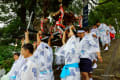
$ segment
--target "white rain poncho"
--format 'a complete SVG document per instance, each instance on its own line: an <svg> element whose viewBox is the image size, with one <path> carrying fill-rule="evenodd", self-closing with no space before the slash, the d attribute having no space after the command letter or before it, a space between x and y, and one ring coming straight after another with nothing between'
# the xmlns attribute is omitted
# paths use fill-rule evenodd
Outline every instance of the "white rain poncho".
<svg viewBox="0 0 120 80"><path fill-rule="evenodd" d="M80 80L80 70L78 66L76 67L71 67L71 63L72 65L75 64L76 64L80 62L80 60L79 56L80 56L76 48L76 38L77 37L73 36L67 41L67 43L60 48L59 51L56 52L56 55L59 56L64 56L65 60L65 66L63 67L63 71L67 65L67 69L69 69L69 75L68 75L64 77L63 78L64 74L61 78L61 80ZM67 74L66 72L65 76Z"/></svg>
<svg viewBox="0 0 120 80"><path fill-rule="evenodd" d="M105 46L105 44L109 44L110 42L110 37L109 39L110 35L109 32L107 35L107 31L109 31L109 27L105 24L100 24L100 26L98 28L100 35L100 39L102 43L103 46Z"/></svg>
<svg viewBox="0 0 120 80"><path fill-rule="evenodd" d="M53 72L52 68L53 60L53 52L51 47L49 46L48 45L48 44L41 42L40 45L39 45L34 53L34 55L33 55L35 59L35 61L37 64L39 68L39 80L54 80Z"/></svg>
<svg viewBox="0 0 120 80"><path fill-rule="evenodd" d="M39 75L38 68L37 64L35 64L34 57L32 56L30 57L25 59L25 62L22 64L24 64L21 68L20 70L19 68L19 71L17 75L15 80L38 80ZM13 80L14 80L14 79L13 78Z"/></svg>

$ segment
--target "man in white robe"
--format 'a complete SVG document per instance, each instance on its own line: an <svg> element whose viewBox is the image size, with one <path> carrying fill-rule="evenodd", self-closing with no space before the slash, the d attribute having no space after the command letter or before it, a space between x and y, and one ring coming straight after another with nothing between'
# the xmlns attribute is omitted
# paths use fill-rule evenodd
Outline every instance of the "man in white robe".
<svg viewBox="0 0 120 80"><path fill-rule="evenodd" d="M72 36L67 42L66 44L62 46L61 51L58 52L60 53L55 53L59 56L64 56L65 60L65 66L63 67L63 71L68 71L64 69L67 67L67 69L69 69L68 73L69 71L68 75L67 72L63 73L62 71L60 78L61 76L61 80L75 80L73 79L78 80L80 80L80 76L79 63L80 59L79 61L79 54L78 54L76 49L75 46L76 45L75 42L76 41L75 38L76 40L75 36Z"/></svg>
<svg viewBox="0 0 120 80"><path fill-rule="evenodd" d="M0 79L3 80L10 80L14 78L16 78L16 77L18 70L15 69L18 68L17 66L20 60L21 56L20 55L19 59L14 62L10 71Z"/></svg>
<svg viewBox="0 0 120 80"><path fill-rule="evenodd" d="M37 64L39 68L39 80L54 80L52 67L53 59L53 55L52 48L48 46L49 45L43 42L41 42L40 45L39 45L34 53L34 55L33 55L35 59L35 61Z"/></svg>
<svg viewBox="0 0 120 80"><path fill-rule="evenodd" d="M59 56L64 56L65 60L65 64L63 68L60 76L61 78L61 80L80 80L80 72L79 65L80 59L79 58L80 56L78 52L77 51L79 50L76 50L76 44L77 46L76 41L76 36L72 34L74 33L72 31L70 28L70 32L69 35L73 36L69 38L71 39L68 39L67 43L66 43L60 48L58 52L56 52L56 55Z"/></svg>
<svg viewBox="0 0 120 80"><path fill-rule="evenodd" d="M35 59L31 58L33 57L29 58L28 59L27 61L25 58L24 57L22 45L23 47L24 43L29 43L29 32L27 32L29 31L25 32L25 41L24 38L21 40L21 45L22 43L21 48L21 54L18 60L14 62L14 63L10 71L6 76L1 79L3 80L18 80L23 76L19 76L22 74L18 71L21 71L21 68L24 66L29 64L27 62L28 61L30 62L29 66L30 65L31 65L31 63L31 62L30 61ZM27 80L27 78L23 78L23 80ZM29 69L28 67L27 72ZM32 67L34 67L34 66L30 66ZM27 74L29 75L28 72ZM28 80L30 80L29 78ZM27 76L26 75L26 77L27 77ZM17 76L17 79L16 78ZM31 77L31 79L32 79L32 78ZM26 64L26 63L27 63L27 64Z"/></svg>
<svg viewBox="0 0 120 80"><path fill-rule="evenodd" d="M24 64L20 69L17 75L15 80L38 80L38 74L39 76L38 71L38 65L36 64L35 63L33 55L32 57L33 53L33 49L34 51L33 46L34 45L27 43L29 44L25 44L23 47L23 53L25 60L23 64Z"/></svg>
<svg viewBox="0 0 120 80"><path fill-rule="evenodd" d="M35 59L35 63L38 65L39 71L39 80L54 80L53 72L52 68L53 62L53 53L52 49L47 43L41 42L40 37L41 33L40 31L37 35L37 40L38 46L34 53L34 55L33 55Z"/></svg>
<svg viewBox="0 0 120 80"><path fill-rule="evenodd" d="M99 24L101 23L97 23L97 24L99 27L98 28L100 35L100 39L102 43L102 46L106 48L103 50L109 50L109 46L110 42L109 38L110 36L109 29L107 25L103 23Z"/></svg>
<svg viewBox="0 0 120 80"><path fill-rule="evenodd" d="M96 55L99 54L100 54L100 49L99 44L98 37L95 32L92 32L90 33L92 37L93 35L93 39L96 43L96 45L97 47L90 48L97 51L95 53L91 53L90 56L92 63L93 63L92 68L92 69L96 69L97 67L97 62L96 64L98 56ZM89 74L90 80L93 80L92 75L93 71L92 70ZM100 62L102 62L101 60ZM96 53L97 53L98 54L96 54Z"/></svg>
<svg viewBox="0 0 120 80"><path fill-rule="evenodd" d="M3 76L1 80L9 80L16 79L16 77L19 71L24 64L22 64L26 61L25 60L22 53L22 48L21 49L21 53L18 59L18 60L15 61L10 71L4 76ZM24 42L24 39L22 39L21 42L22 45L20 46L23 46Z"/></svg>
<svg viewBox="0 0 120 80"><path fill-rule="evenodd" d="M78 41L77 45L78 43L77 50L79 51L80 57L80 69L82 77L83 80L89 80L89 74L92 70L92 61L90 55L96 52L96 49L94 49L99 47L97 46L95 41L94 40L92 35L88 33L85 34L85 33L84 29L82 33L81 29L80 31L78 30L77 36L79 37L77 43ZM97 53L99 61L100 59L100 62L102 58L101 57L100 53Z"/></svg>
<svg viewBox="0 0 120 80"><path fill-rule="evenodd" d="M100 34L98 29L96 25L93 25L92 29L89 31L92 32L96 33L96 35L99 42L99 40Z"/></svg>

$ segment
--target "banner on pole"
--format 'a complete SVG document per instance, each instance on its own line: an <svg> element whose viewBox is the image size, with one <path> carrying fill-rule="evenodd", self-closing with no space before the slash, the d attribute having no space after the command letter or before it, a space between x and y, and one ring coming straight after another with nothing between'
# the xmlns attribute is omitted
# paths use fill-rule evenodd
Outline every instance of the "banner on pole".
<svg viewBox="0 0 120 80"><path fill-rule="evenodd" d="M88 0L83 0L83 6L84 4L83 11L83 27L87 27L88 25Z"/></svg>

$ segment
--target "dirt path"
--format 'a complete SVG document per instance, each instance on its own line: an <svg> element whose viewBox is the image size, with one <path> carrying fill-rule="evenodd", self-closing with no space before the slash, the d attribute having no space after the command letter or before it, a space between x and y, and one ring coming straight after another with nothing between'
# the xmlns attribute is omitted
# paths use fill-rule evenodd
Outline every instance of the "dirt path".
<svg viewBox="0 0 120 80"><path fill-rule="evenodd" d="M112 42L112 43L109 51L107 52L102 51L102 54L104 62L102 64L98 63L98 67L99 68L95 69L94 74L94 80L120 80L120 76L119 78L120 74L120 61L119 63L120 59L120 39L118 39L113 41Z"/></svg>

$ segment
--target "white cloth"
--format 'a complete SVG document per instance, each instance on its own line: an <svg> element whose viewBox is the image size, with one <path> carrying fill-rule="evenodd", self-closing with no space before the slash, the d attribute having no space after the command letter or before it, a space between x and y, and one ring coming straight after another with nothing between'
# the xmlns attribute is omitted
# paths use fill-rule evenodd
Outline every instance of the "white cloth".
<svg viewBox="0 0 120 80"><path fill-rule="evenodd" d="M94 53L90 54L91 59L92 61L95 60L97 61L97 56L96 52L101 52L100 51L99 39L94 37L93 36L93 40L96 42L96 46L98 47L92 47L94 48L92 49L97 51ZM93 30L93 32L94 32L94 31ZM91 33L92 33L92 32L91 31Z"/></svg>
<svg viewBox="0 0 120 80"><path fill-rule="evenodd" d="M1 80L7 80L8 77L8 80L11 80L11 77L16 76L17 76L19 71L24 64L25 60L23 56L21 54L19 58L17 61L15 61L11 69L6 75L7 76L3 76L5 77Z"/></svg>
<svg viewBox="0 0 120 80"><path fill-rule="evenodd" d="M51 47L49 46L48 45L48 44L41 42L40 45L39 45L34 53L34 55L33 55L35 59L35 63L38 65L39 69L39 80L54 80L53 72L52 68L53 60L53 52Z"/></svg>
<svg viewBox="0 0 120 80"><path fill-rule="evenodd" d="M15 61L11 69L8 73L7 75L9 79L10 80L11 80L11 77L16 76L17 76L19 71L24 64L22 64L26 61L25 60L24 58L21 54L19 58L17 61Z"/></svg>
<svg viewBox="0 0 120 80"><path fill-rule="evenodd" d="M110 28L110 32L114 34L116 34L115 28L113 26Z"/></svg>
<svg viewBox="0 0 120 80"><path fill-rule="evenodd" d="M100 34L98 28L94 29L91 29L90 33L91 32L95 32L98 39L100 36Z"/></svg>
<svg viewBox="0 0 120 80"><path fill-rule="evenodd" d="M57 53L61 53L59 52L63 49L60 49L63 48L64 47L58 48L55 50L55 56L56 54L55 61L57 65L65 64L65 60L64 56L57 56L56 52Z"/></svg>
<svg viewBox="0 0 120 80"><path fill-rule="evenodd" d="M81 62L80 61L79 55L80 56L78 51L76 49L76 38L77 37L73 36L67 41L68 42L59 49L61 51L56 52L56 55L60 56L64 56L65 60L65 65L70 64L77 63ZM69 68L70 72L70 76L65 77L67 78L61 79L64 80L80 80L80 69L78 68Z"/></svg>
<svg viewBox="0 0 120 80"><path fill-rule="evenodd" d="M8 76L9 75L6 75L2 76L2 78L0 78L0 80L10 80Z"/></svg>
<svg viewBox="0 0 120 80"><path fill-rule="evenodd" d="M18 65L19 60L18 60L14 62L11 68L11 70L6 74L10 77L15 74L17 74L15 72L17 64L16 66L17 63Z"/></svg>
<svg viewBox="0 0 120 80"><path fill-rule="evenodd" d="M109 31L110 31L109 27L105 24L101 23L103 24L100 24L100 26L98 28L100 34L100 38L103 46L105 46L105 44L110 44L110 35ZM108 30L108 34L107 36L107 32Z"/></svg>
<svg viewBox="0 0 120 80"><path fill-rule="evenodd" d="M39 72L38 73L38 68L37 64L34 64L36 63L32 60L34 60L33 56L30 57L25 59L25 63L24 64L19 71L17 77L16 75L16 80L38 80Z"/></svg>
<svg viewBox="0 0 120 80"><path fill-rule="evenodd" d="M97 52L99 49L99 47L94 40L93 36L90 34L86 34L84 38L83 36L83 38L79 43L79 38L76 42L78 42L77 45L78 43L77 50L79 51L80 57L81 58L87 58L91 60L91 56L90 55Z"/></svg>

